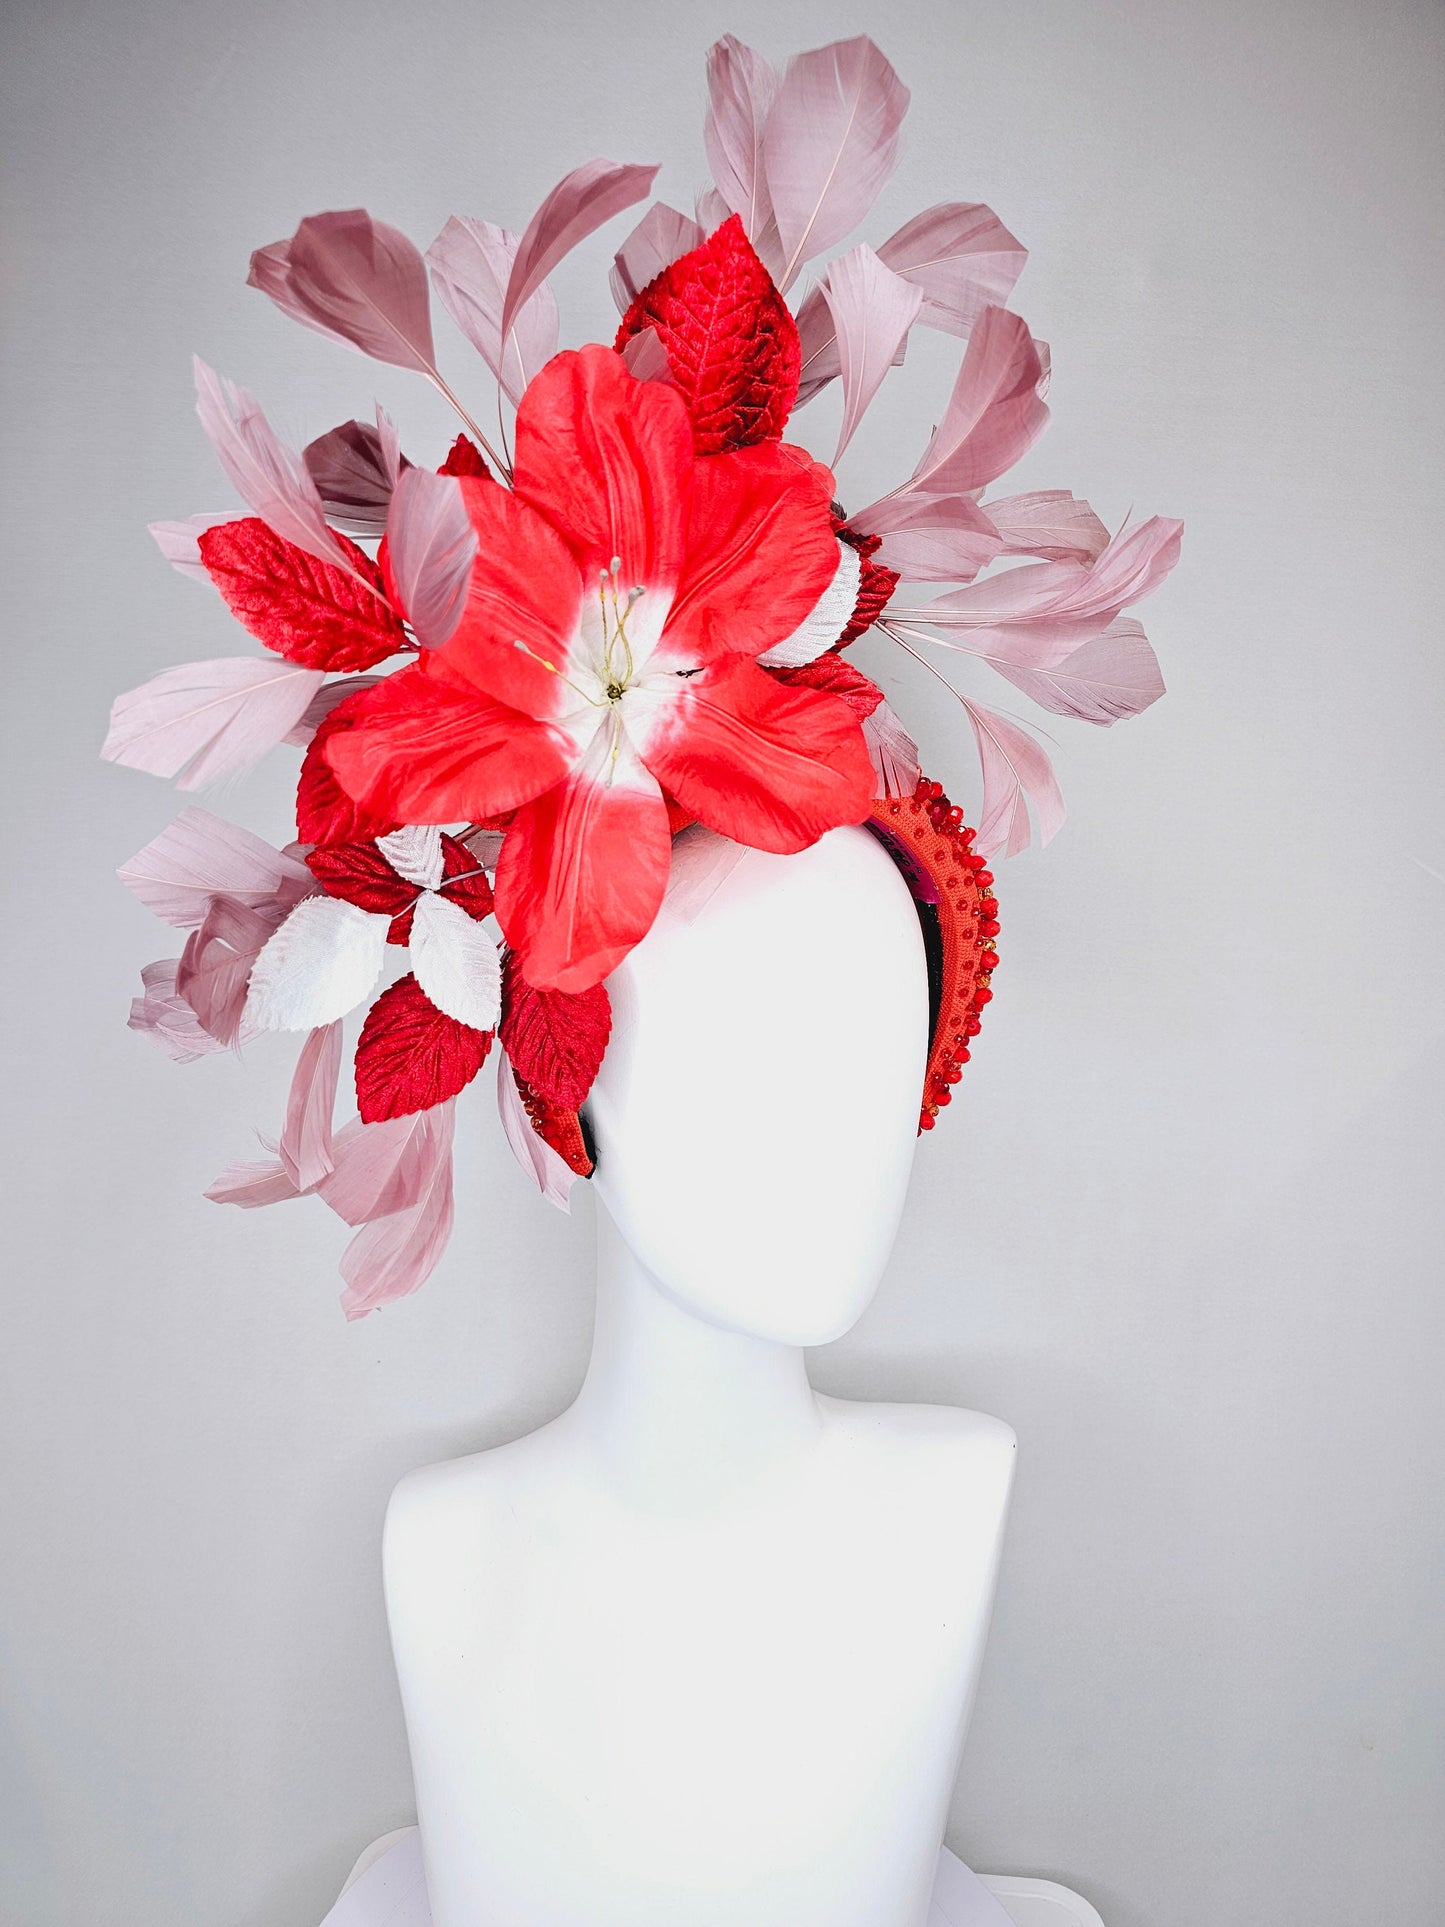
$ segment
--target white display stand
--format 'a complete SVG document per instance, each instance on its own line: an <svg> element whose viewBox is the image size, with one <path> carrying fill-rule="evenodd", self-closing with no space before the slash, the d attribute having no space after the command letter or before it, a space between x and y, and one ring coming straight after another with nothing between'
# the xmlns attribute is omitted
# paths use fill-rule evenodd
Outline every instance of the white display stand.
<svg viewBox="0 0 1445 1927"><path fill-rule="evenodd" d="M1099 1915L1086 1900L1053 1882L1010 1876L978 1877L947 1849L941 1850L927 1927L1105 1927ZM418 1831L415 1827L397 1830L377 1840L361 1855L340 1897L321 1927L430 1927L431 1916L427 1898Z"/></svg>

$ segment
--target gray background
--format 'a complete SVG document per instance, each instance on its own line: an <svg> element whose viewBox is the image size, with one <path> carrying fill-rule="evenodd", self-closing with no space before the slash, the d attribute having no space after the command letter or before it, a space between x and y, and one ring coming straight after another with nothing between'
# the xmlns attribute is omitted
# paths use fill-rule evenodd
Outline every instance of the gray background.
<svg viewBox="0 0 1445 1927"><path fill-rule="evenodd" d="M1441 1785L1441 1104L1445 866L1440 806L1441 14L1435 6L1212 0L1205 4L689 4L51 3L11 6L4 31L5 540L6 1238L0 1912L19 1927L309 1927L362 1844L411 1813L407 1764L378 1591L378 1531L389 1486L409 1466L503 1438L557 1410L578 1382L588 1341L590 1205L568 1222L529 1198L485 1099L463 1108L458 1236L420 1297L351 1328L336 1309L338 1227L317 1205L244 1216L204 1203L201 1188L281 1115L287 1051L173 1068L123 1026L139 964L175 947L111 875L174 811L163 784L95 761L110 696L175 661L245 649L217 600L161 565L143 524L231 502L190 410L189 352L253 387L297 441L385 399L415 454L438 458L453 427L422 385L294 328L242 286L248 252L314 209L363 203L425 244L452 210L521 224L560 172L594 153L666 163L659 189L684 205L701 179L702 51L728 27L773 54L872 29L916 95L904 160L869 234L942 197L985 199L1034 250L1016 302L1055 351L1055 428L1019 471L1020 486L1071 485L1115 524L1130 508L1187 518L1184 565L1144 614L1172 684L1166 703L1111 735L1059 725L1071 822L1050 851L1007 866L1001 986L959 1109L920 1151L907 1226L874 1309L814 1366L829 1391L974 1404L1015 1424L1022 1466L992 1647L949 1838L976 1865L1074 1882L1116 1927L1326 1927L1439 1918L1445 1903ZM952 345L924 339L851 450L842 481L855 502L911 465L948 375ZM974 798L962 719L870 644L938 773ZM610 330L603 237L555 277L570 340ZM218 805L280 841L294 759L280 755ZM445 364L482 397L482 370L441 319ZM826 453L832 418L801 417Z"/></svg>

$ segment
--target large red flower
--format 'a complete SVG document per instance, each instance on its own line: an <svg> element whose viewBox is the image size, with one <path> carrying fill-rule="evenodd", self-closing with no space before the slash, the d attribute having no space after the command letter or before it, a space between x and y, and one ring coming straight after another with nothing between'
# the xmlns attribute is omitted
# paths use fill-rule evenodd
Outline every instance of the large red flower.
<svg viewBox="0 0 1445 1927"><path fill-rule="evenodd" d="M755 660L798 632L836 577L841 550L830 526L831 476L799 451L775 442L697 459L685 403L667 384L637 381L609 348L558 354L526 391L517 418L514 492L486 479L461 480L478 543L465 612L448 643L352 701L347 728L328 737L324 752L346 792L371 814L411 824L480 820L513 810L495 882L497 917L534 986L576 993L601 979L648 930L662 900L671 848L664 790L696 819L748 846L787 854L868 813L875 782L856 715L835 695L779 684Z"/></svg>

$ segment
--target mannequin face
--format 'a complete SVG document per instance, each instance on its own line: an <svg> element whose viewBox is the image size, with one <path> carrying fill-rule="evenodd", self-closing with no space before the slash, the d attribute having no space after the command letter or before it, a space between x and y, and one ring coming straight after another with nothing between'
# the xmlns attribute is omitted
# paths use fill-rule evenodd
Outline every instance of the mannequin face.
<svg viewBox="0 0 1445 1927"><path fill-rule="evenodd" d="M628 1244L664 1291L717 1325L793 1344L826 1343L854 1324L875 1290L897 1229L911 1167L928 1046L928 999L923 945L913 900L887 852L864 829L839 829L796 857L744 852L697 827L678 838L667 902L653 929L608 981L614 1008L614 1034L586 1109L597 1146L596 1192Z"/></svg>

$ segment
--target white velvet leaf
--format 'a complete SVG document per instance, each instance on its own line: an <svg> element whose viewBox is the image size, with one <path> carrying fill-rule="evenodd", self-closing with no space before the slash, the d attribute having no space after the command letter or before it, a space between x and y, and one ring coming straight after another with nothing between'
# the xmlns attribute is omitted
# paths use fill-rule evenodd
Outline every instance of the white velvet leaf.
<svg viewBox="0 0 1445 1927"><path fill-rule="evenodd" d="M371 913L341 899L321 894L300 902L262 949L253 968L245 1010L247 1021L264 1030L301 1030L326 1025L347 1014L370 993L382 969L391 917Z"/></svg>
<svg viewBox="0 0 1445 1927"><path fill-rule="evenodd" d="M394 870L406 880L428 891L434 891L440 886L445 870L440 828L435 826L406 826L375 840L378 848Z"/></svg>
<svg viewBox="0 0 1445 1927"><path fill-rule="evenodd" d="M416 902L408 949L418 985L436 1008L457 1021L479 1030L494 1030L500 1017L501 967L497 945L486 929L456 904L438 894L425 893Z"/></svg>
<svg viewBox="0 0 1445 1927"><path fill-rule="evenodd" d="M848 623L857 601L861 570L859 555L851 546L839 543L839 561L832 580L817 604L794 633L758 657L761 666L782 668L799 667L815 660L837 643Z"/></svg>

